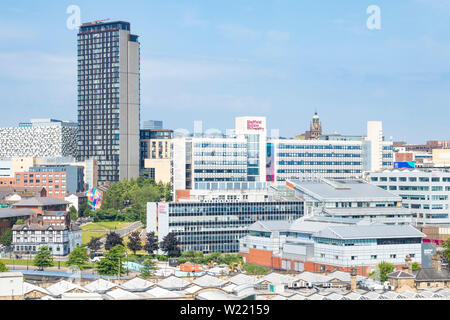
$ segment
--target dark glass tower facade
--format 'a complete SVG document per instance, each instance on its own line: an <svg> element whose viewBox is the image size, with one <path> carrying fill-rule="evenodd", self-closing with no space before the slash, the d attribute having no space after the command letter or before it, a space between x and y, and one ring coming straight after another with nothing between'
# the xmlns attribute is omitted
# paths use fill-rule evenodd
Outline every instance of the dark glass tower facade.
<svg viewBox="0 0 450 320"><path fill-rule="evenodd" d="M130 34L130 24L126 22L116 22L104 23L98 21L84 24L80 28L78 36L78 156L80 161L92 158L96 159L98 163L98 183L115 182L124 179L137 178L139 174L139 134L140 112L140 45L138 41L138 36Z"/></svg>

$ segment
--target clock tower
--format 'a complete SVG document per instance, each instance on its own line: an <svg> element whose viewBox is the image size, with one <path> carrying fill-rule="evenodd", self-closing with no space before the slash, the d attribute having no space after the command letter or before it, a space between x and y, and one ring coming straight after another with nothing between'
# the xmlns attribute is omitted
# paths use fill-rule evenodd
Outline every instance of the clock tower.
<svg viewBox="0 0 450 320"><path fill-rule="evenodd" d="M310 139L314 140L318 140L319 138L322 134L322 128L320 120L317 112L315 112L315 114L313 117L310 128Z"/></svg>

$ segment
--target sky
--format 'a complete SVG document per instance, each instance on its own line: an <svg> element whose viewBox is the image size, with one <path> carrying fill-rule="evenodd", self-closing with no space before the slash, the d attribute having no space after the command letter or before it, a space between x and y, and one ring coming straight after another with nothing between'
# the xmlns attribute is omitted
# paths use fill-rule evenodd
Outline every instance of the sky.
<svg viewBox="0 0 450 320"><path fill-rule="evenodd" d="M280 136L291 137L309 130L309 124L315 111L319 113L324 133L365 134L367 120L383 121L383 133L388 140L422 143L428 140L450 139L449 125L450 111L450 0L348 0L344 1L260 0L197 1L193 0L131 0L125 1L1 0L0 8L0 127L13 126L33 118L48 118L77 121L77 65L76 48L77 30L67 28L68 7L73 4L80 8L82 23L106 18L131 22L131 32L140 36L141 50L141 120L163 120L166 128L174 129L183 128L193 132L194 121L202 120L204 129L215 128L223 130L234 127L234 118L238 116L266 116L269 129L280 129ZM366 24L371 15L366 10L371 4L380 7L381 29L370 31Z"/></svg>

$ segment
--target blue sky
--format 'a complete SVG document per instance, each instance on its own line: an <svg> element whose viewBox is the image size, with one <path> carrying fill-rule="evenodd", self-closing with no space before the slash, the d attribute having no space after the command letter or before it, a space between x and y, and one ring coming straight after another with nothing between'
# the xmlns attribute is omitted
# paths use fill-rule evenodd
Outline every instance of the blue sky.
<svg viewBox="0 0 450 320"><path fill-rule="evenodd" d="M318 109L325 133L364 134L367 120L383 120L385 136L418 144L431 139L450 139L448 127L450 112L450 34L449 30L450 0L412 0L380 1L351 0L341 1L259 0L197 1L192 0L62 1L2 0L0 4L0 105L2 112L0 126L13 126L22 121L37 117L76 120L76 31L66 27L68 5L79 5L83 22L106 18L129 21L133 32L141 37L141 120L162 119L168 129L185 128L193 131L193 120L203 120L205 129L212 128L226 129L234 127L234 116L261 115L268 117L268 127L280 129L281 136L291 136L307 131L313 112ZM381 30L368 30L365 24L369 16L366 12L368 5L378 5L381 10Z"/></svg>

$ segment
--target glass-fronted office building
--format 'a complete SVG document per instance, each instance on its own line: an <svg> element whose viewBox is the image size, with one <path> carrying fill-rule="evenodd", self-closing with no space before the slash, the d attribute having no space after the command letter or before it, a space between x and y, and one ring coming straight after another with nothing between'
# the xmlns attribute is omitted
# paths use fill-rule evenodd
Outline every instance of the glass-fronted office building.
<svg viewBox="0 0 450 320"><path fill-rule="evenodd" d="M279 201L243 202L231 201L168 203L147 203L147 231L156 233L158 240L162 241L167 234L173 232L175 233L183 251L194 250L206 253L218 251L225 253L239 252L239 239L247 235L247 227L257 221L293 221L303 216L303 201Z"/></svg>

